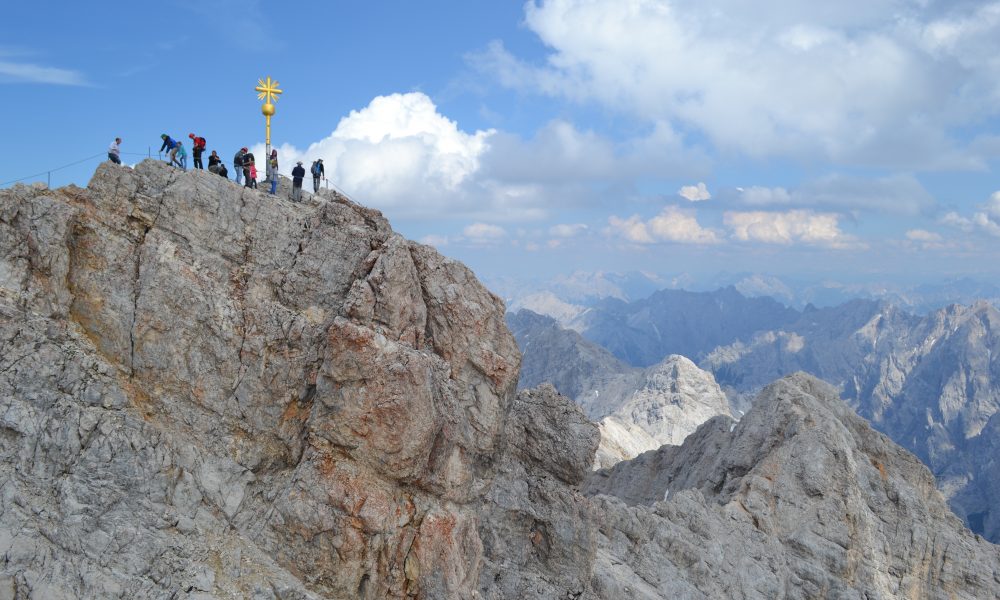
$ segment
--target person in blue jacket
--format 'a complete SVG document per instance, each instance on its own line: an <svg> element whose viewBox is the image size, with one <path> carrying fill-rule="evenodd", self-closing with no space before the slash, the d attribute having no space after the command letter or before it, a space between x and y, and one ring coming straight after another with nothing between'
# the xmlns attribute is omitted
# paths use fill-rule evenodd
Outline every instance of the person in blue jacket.
<svg viewBox="0 0 1000 600"><path fill-rule="evenodd" d="M163 142L159 150L161 154L164 150L172 151L176 146L177 142L170 137L166 134L161 134L161 138Z"/></svg>

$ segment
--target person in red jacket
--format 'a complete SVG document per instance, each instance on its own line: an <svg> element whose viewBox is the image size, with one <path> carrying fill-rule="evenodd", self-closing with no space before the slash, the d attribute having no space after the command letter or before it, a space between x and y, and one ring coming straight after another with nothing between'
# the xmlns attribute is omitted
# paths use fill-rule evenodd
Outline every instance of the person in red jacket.
<svg viewBox="0 0 1000 600"><path fill-rule="evenodd" d="M194 168L203 169L202 154L206 147L206 142L205 138L197 136L193 133L189 133L189 138L192 139L194 162Z"/></svg>

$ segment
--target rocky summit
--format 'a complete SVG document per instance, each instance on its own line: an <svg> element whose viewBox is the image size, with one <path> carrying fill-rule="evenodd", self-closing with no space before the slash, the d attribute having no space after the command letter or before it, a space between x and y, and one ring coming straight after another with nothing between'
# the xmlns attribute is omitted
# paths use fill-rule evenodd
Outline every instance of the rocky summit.
<svg viewBox="0 0 1000 600"><path fill-rule="evenodd" d="M766 389L738 425L725 416L711 418L678 447L662 448L590 475L600 433L579 407L546 385L516 393L521 356L504 322L504 305L462 265L397 235L381 214L326 191L295 204L199 171L184 174L154 160L132 168L103 164L86 189L14 186L0 197L0 599L273 599L834 598L991 598L1000 595L1000 556L996 547L974 536L948 511L926 468L850 412L828 387L804 375L791 376Z"/></svg>

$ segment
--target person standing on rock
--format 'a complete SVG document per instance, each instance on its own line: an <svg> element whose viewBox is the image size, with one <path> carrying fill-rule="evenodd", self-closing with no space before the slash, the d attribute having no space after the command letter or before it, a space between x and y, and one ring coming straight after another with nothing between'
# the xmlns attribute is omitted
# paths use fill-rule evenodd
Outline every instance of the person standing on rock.
<svg viewBox="0 0 1000 600"><path fill-rule="evenodd" d="M275 196L278 184L278 154L276 149L272 149L271 155L268 161L268 168L270 183L271 183L270 194Z"/></svg>
<svg viewBox="0 0 1000 600"><path fill-rule="evenodd" d="M236 184L242 184L243 178L244 160L247 149L244 147L239 150L234 157L233 163L235 175Z"/></svg>
<svg viewBox="0 0 1000 600"><path fill-rule="evenodd" d="M189 133L189 138L192 139L193 149L193 155L194 159L193 163L193 167L197 169L203 169L202 154L206 147L206 141L204 137L197 136L193 133Z"/></svg>
<svg viewBox="0 0 1000 600"><path fill-rule="evenodd" d="M298 161L296 166L292 171L293 184L292 191L292 196L291 198L293 202L297 202L301 201L302 182L305 175L305 170L302 165L302 161Z"/></svg>
<svg viewBox="0 0 1000 600"><path fill-rule="evenodd" d="M325 178L325 171L322 158L315 160L311 168L313 180L314 193L318 193L321 178Z"/></svg>
<svg viewBox="0 0 1000 600"><path fill-rule="evenodd" d="M243 165L243 174L246 179L245 187L256 189L257 186L256 177L257 170L255 164L255 156L244 148Z"/></svg>
<svg viewBox="0 0 1000 600"><path fill-rule="evenodd" d="M177 141L175 146L171 152L171 165L175 164L186 171L186 160L187 154L181 142Z"/></svg>
<svg viewBox="0 0 1000 600"><path fill-rule="evenodd" d="M221 158L217 154L216 150L213 150L208 160L208 170L213 173L218 173L219 167L222 163Z"/></svg>
<svg viewBox="0 0 1000 600"><path fill-rule="evenodd" d="M121 164L120 155L120 145L122 141L120 137L116 137L114 141L109 145L108 152L108 157L110 161L114 163L119 165Z"/></svg>

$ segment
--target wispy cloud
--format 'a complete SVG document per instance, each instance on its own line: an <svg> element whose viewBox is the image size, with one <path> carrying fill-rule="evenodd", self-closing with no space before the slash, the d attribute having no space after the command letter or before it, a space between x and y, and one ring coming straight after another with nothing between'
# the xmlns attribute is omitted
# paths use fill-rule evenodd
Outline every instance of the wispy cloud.
<svg viewBox="0 0 1000 600"><path fill-rule="evenodd" d="M92 85L83 74L77 71L40 65L32 63L15 62L8 60L0 60L0 83L33 83L75 86L88 86Z"/></svg>

